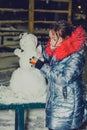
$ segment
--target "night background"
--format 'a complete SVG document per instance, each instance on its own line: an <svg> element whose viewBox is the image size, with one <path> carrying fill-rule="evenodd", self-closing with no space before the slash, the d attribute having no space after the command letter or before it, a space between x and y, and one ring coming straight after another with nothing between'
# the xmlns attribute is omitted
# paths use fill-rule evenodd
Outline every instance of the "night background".
<svg viewBox="0 0 87 130"><path fill-rule="evenodd" d="M87 20L87 0L72 0L72 23L77 24L75 25L81 24L87 31L87 24L86 26ZM20 8L28 10L29 8L29 0L0 0L0 8L14 8L18 9ZM13 19L18 20L16 19L28 20L28 11L24 12L18 12L16 13L15 11L13 12L0 11L0 20L4 20L8 19L11 20ZM56 5L53 5L51 2L51 0L42 0L43 2L44 3L40 3L40 0L34 0L36 1L35 6L35 8L39 8L43 9L45 6L45 9L50 9L50 6L52 10L52 7L56 9L59 8L57 9L65 8L63 9L67 8L67 5L64 5L63 7L63 3L62 5L60 1L60 4ZM64 18L65 16L61 16L60 14L59 19L62 19L62 17ZM49 15L50 19L53 19L53 14L52 16L50 16L52 15ZM38 20L39 15L35 16ZM44 15L48 15L46 14L44 13Z"/></svg>

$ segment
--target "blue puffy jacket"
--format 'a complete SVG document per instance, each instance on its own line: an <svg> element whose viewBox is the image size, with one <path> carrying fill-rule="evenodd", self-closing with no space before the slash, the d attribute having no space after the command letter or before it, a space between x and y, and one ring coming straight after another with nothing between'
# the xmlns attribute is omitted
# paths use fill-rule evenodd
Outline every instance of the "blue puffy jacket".
<svg viewBox="0 0 87 130"><path fill-rule="evenodd" d="M44 58L48 60L49 64L48 63L43 65L41 69L41 72L47 80L48 81L47 86L47 90L46 109L46 126L51 129L58 130L65 130L74 129L80 127L86 118L85 111L84 85L82 79L82 75L84 64L85 64L84 59L84 51L83 47L76 51L75 53L75 51L71 53L60 60L57 59L54 52L53 56L49 56L48 54L44 52Z"/></svg>

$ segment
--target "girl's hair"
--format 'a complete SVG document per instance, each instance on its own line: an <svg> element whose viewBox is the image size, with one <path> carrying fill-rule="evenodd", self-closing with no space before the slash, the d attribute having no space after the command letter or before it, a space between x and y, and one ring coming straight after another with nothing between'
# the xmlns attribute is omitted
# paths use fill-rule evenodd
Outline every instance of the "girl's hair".
<svg viewBox="0 0 87 130"><path fill-rule="evenodd" d="M71 35L75 28L72 24L67 22L68 21L62 20L59 21L55 23L56 24L51 25L50 29L53 29L57 34L58 32L58 35L62 37L64 40L67 36L71 36Z"/></svg>

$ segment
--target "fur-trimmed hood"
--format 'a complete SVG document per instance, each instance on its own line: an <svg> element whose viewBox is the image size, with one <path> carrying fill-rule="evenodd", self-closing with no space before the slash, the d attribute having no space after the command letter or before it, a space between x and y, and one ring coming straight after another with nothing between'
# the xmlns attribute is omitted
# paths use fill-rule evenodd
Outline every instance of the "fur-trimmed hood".
<svg viewBox="0 0 87 130"><path fill-rule="evenodd" d="M60 46L58 46L55 50L51 50L50 45L50 39L46 47L46 54L50 56L55 56L57 60L61 60L66 57L78 51L83 47L86 40L86 37L85 32L82 27L80 27L80 26L76 28L72 33L72 35L63 41Z"/></svg>

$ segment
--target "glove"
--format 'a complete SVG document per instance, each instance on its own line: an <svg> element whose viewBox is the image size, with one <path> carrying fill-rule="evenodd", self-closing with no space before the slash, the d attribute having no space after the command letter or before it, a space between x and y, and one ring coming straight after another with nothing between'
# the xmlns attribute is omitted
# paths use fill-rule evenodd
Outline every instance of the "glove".
<svg viewBox="0 0 87 130"><path fill-rule="evenodd" d="M38 69L42 69L41 68L44 64L44 62L34 57L33 56L30 60L30 62L33 68L34 67Z"/></svg>

